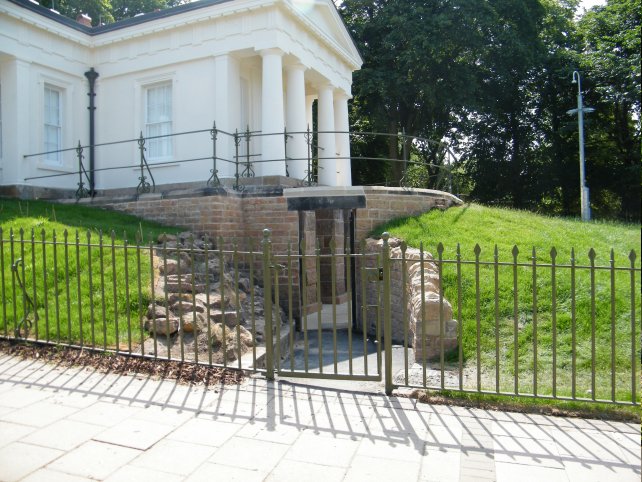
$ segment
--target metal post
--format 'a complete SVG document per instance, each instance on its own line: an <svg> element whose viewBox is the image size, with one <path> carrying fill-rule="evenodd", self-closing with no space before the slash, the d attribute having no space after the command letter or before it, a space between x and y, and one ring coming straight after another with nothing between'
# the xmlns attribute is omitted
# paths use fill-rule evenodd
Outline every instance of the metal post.
<svg viewBox="0 0 642 482"><path fill-rule="evenodd" d="M580 189L581 211L581 219L588 222L591 218L589 196L589 190L586 185L585 176L585 162L584 139L584 112L589 113L595 110L592 108L583 106L583 102L581 86L581 79L579 71L573 71L573 83L578 85L577 108L567 111L568 114L577 114L578 118L579 157L580 165Z"/></svg>
<svg viewBox="0 0 642 482"><path fill-rule="evenodd" d="M271 231L264 228L262 245L263 247L263 270L264 292L265 329L266 355L266 378L272 382L274 379L273 339L272 314L272 290L271 267L271 239L270 241Z"/></svg>
<svg viewBox="0 0 642 482"><path fill-rule="evenodd" d="M385 231L382 235L383 244L382 253L384 293L383 299L384 307L384 350L385 372L385 391L386 395L391 395L394 388L392 380L392 338L391 305L390 261L389 237L391 236Z"/></svg>
<svg viewBox="0 0 642 482"><path fill-rule="evenodd" d="M88 79L89 85L89 104L88 108L89 112L89 162L89 192L92 197L95 195L95 153L94 149L95 139L95 109L96 111L95 102L95 83L99 75L92 66L89 71L85 72L84 76Z"/></svg>

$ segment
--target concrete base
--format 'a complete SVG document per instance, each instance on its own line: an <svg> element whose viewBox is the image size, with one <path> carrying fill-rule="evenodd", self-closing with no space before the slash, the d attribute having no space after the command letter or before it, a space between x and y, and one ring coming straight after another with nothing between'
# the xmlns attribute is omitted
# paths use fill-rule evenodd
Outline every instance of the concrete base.
<svg viewBox="0 0 642 482"><path fill-rule="evenodd" d="M349 302L335 305L336 307L336 329L350 329L348 316ZM323 304L321 311L321 330L331 330L335 327L333 313L333 305L327 304ZM307 316L307 327L308 331L318 330L319 324L319 317L318 313ZM304 326L302 319L301 324L302 330Z"/></svg>

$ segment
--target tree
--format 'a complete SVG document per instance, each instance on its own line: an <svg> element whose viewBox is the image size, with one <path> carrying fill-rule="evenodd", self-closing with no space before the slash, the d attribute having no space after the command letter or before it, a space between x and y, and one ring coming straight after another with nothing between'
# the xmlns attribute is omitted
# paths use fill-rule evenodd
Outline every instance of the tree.
<svg viewBox="0 0 642 482"><path fill-rule="evenodd" d="M78 15L83 13L89 15L92 19L92 24L96 26L103 23L110 23L132 17L138 14L151 12L176 6L186 2L189 0L42 0L41 5L48 8L55 8L60 14L70 18L76 19Z"/></svg>

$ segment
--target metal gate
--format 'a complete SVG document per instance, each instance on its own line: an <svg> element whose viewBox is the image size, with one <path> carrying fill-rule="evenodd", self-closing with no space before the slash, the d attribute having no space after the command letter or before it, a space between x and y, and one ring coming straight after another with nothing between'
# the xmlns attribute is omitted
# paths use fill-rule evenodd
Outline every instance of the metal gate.
<svg viewBox="0 0 642 482"><path fill-rule="evenodd" d="M349 247L339 253L332 242L324 254L317 243L313 253L306 254L304 245L299 254L273 255L267 232L263 246L264 266L270 266L273 275L265 278L265 290L274 294L265 298L268 305L278 299L289 315L285 324L266 322L266 346L275 348L266 352L266 373L269 380L276 375L283 377L365 381L381 381L384 373L383 366L386 313L391 309L384 293L389 292L388 263L382 253L369 254L362 248L351 254ZM322 303L321 287L324 282L330 293L331 303ZM297 284L292 273L300 273L299 294L291 288ZM308 297L316 298L316 308L308 312ZM292 316L294 306L299 301L301 307L298 319ZM265 314L275 314L273 306L266 306ZM292 269L297 264L300 270Z"/></svg>

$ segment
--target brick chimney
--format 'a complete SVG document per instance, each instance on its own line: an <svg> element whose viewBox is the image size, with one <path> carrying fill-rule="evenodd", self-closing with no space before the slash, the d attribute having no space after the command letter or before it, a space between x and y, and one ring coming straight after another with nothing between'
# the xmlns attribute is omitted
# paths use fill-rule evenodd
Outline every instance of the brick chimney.
<svg viewBox="0 0 642 482"><path fill-rule="evenodd" d="M92 27L92 20L90 16L86 14L82 13L81 13L77 15L76 20L79 23L87 27Z"/></svg>

